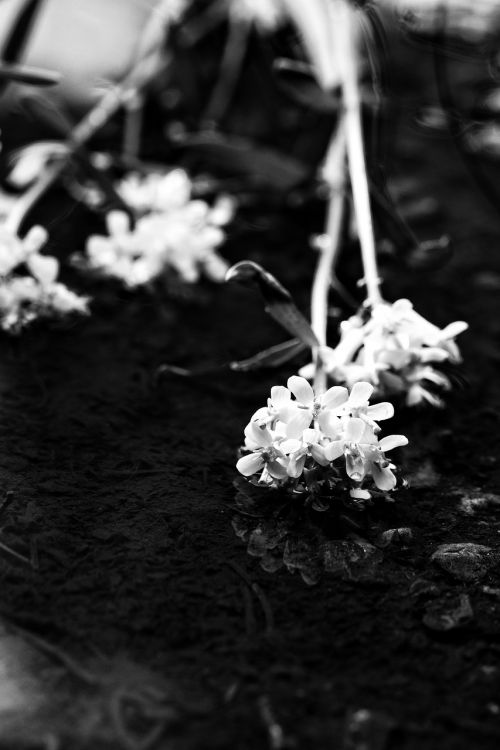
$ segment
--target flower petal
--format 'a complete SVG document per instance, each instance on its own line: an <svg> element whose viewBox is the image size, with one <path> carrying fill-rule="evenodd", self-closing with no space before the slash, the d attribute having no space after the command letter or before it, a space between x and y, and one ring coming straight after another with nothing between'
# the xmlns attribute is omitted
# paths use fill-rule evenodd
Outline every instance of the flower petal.
<svg viewBox="0 0 500 750"><path fill-rule="evenodd" d="M346 472L351 479L359 483L364 478L366 471L365 463L362 457L359 455L346 454Z"/></svg>
<svg viewBox="0 0 500 750"><path fill-rule="evenodd" d="M273 441L271 433L265 426L258 423L259 422L252 421L246 426L244 433L246 437L257 445L262 448L269 447Z"/></svg>
<svg viewBox="0 0 500 750"><path fill-rule="evenodd" d="M403 435L390 435L381 439L379 443L379 447L382 452L386 452L395 448L404 446L408 444L408 439Z"/></svg>
<svg viewBox="0 0 500 750"><path fill-rule="evenodd" d="M387 468L381 468L378 464L374 463L371 470L372 476L376 486L381 490L386 491L392 490L396 485L397 480L391 469Z"/></svg>
<svg viewBox="0 0 500 750"><path fill-rule="evenodd" d="M450 353L447 349L440 347L424 347L418 351L418 358L420 362L425 363L438 362L442 362L446 360L450 357Z"/></svg>
<svg viewBox="0 0 500 750"><path fill-rule="evenodd" d="M288 422L286 431L289 438L301 438L304 430L309 427L312 419L311 414L309 410L298 410L297 413L290 422Z"/></svg>
<svg viewBox="0 0 500 750"><path fill-rule="evenodd" d="M288 388L284 386L273 386L271 389L271 400L273 405L276 409L280 409L281 407L289 405L291 398L291 394Z"/></svg>
<svg viewBox="0 0 500 750"><path fill-rule="evenodd" d="M360 488L352 488L349 492L350 496L354 499L364 500L368 500L372 497L368 490Z"/></svg>
<svg viewBox="0 0 500 750"><path fill-rule="evenodd" d="M326 436L332 439L337 439L342 432L342 420L332 411L321 411L318 417L318 424L320 429L324 434Z"/></svg>
<svg viewBox="0 0 500 750"><path fill-rule="evenodd" d="M304 378L310 380L314 378L315 371L315 367L313 363L308 363L308 364L302 367L299 371L299 375Z"/></svg>
<svg viewBox="0 0 500 750"><path fill-rule="evenodd" d="M345 441L351 443L359 443L362 437L365 430L365 423L362 419L358 418L349 418L346 426L345 433Z"/></svg>
<svg viewBox="0 0 500 750"><path fill-rule="evenodd" d="M328 465L329 461L333 459L326 458L325 448L317 444L310 444L310 453L312 457L319 465L324 466Z"/></svg>
<svg viewBox="0 0 500 750"><path fill-rule="evenodd" d="M288 388L293 394L298 401L306 406L312 406L314 403L314 391L308 381L304 378L294 375L289 378L287 382Z"/></svg>
<svg viewBox="0 0 500 750"><path fill-rule="evenodd" d="M308 428L303 431L302 440L307 444L313 443L317 442L318 438L318 431L312 428Z"/></svg>
<svg viewBox="0 0 500 750"><path fill-rule="evenodd" d="M333 386L326 391L320 398L320 402L323 408L328 409L335 409L344 404L348 399L349 395L347 389L342 386Z"/></svg>
<svg viewBox="0 0 500 750"><path fill-rule="evenodd" d="M302 442L295 438L286 439L279 444L280 451L287 455L299 451L302 447Z"/></svg>
<svg viewBox="0 0 500 750"><path fill-rule="evenodd" d="M287 467L278 460L267 462L266 467L268 472L273 478L278 479L284 479L287 475Z"/></svg>
<svg viewBox="0 0 500 750"><path fill-rule="evenodd" d="M291 458L287 468L287 474L292 478L299 478L303 471L305 463L306 458L305 454L295 457Z"/></svg>
<svg viewBox="0 0 500 750"><path fill-rule="evenodd" d="M344 454L344 442L341 440L336 440L328 444L324 449L324 455L328 462L333 461L340 457Z"/></svg>
<svg viewBox="0 0 500 750"><path fill-rule="evenodd" d="M441 335L443 339L450 339L454 338L469 328L468 324L463 321L456 321L449 324L441 331Z"/></svg>
<svg viewBox="0 0 500 750"><path fill-rule="evenodd" d="M349 399L350 405L354 408L362 406L369 400L373 392L374 388L372 384L367 382L358 382L353 385Z"/></svg>
<svg viewBox="0 0 500 750"><path fill-rule="evenodd" d="M250 476L261 470L264 466L264 461L260 453L252 453L239 459L236 465L237 470L244 476Z"/></svg>
<svg viewBox="0 0 500 750"><path fill-rule="evenodd" d="M394 417L394 406L389 402L379 402L381 403L370 405L367 409L367 415L372 419L376 421L388 419Z"/></svg>
<svg viewBox="0 0 500 750"><path fill-rule="evenodd" d="M263 422L267 422L270 418L269 411L267 407L261 407L253 414L250 421L252 422L254 421L262 423Z"/></svg>

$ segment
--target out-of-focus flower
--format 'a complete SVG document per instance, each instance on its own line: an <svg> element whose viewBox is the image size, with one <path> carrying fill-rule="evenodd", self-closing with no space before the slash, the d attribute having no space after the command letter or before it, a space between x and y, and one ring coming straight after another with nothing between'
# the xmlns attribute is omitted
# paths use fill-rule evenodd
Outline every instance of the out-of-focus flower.
<svg viewBox="0 0 500 750"><path fill-rule="evenodd" d="M316 467L323 472L323 484L330 479L335 483L340 475L344 475L349 486L351 498L359 501L369 499L371 491L363 486L369 480L379 491L388 492L396 487L395 466L386 459L385 452L407 444L407 438L401 435L391 435L379 440L380 428L375 419L385 419L392 415L393 409L391 404L369 404L374 387L369 383L357 383L350 394L346 388L334 387L321 396L316 396L310 385L302 378L294 376L288 380L288 389L278 385L273 388L267 406L257 411L245 431L245 449L250 452L238 460L237 470L245 476L251 478L262 472L258 481L269 486L288 487L295 492L298 483L307 481L306 474Z"/></svg>
<svg viewBox="0 0 500 750"><path fill-rule="evenodd" d="M191 200L192 184L186 172L181 169L174 169L167 173L157 172L151 172L145 175L134 172L129 173L116 185L117 191L131 208L140 215L154 211L159 212L176 210L185 206Z"/></svg>
<svg viewBox="0 0 500 750"><path fill-rule="evenodd" d="M166 271L173 270L187 283L196 283L202 274L216 283L223 280L229 264L215 250L224 242L225 236L222 226L232 219L234 205L229 197L221 196L212 206L201 200L190 200L192 184L184 170L174 170L166 175L152 174L142 177L131 175L124 179L118 189L124 199L137 213L139 217L134 228L124 212L112 211L106 217L108 236L94 235L88 238L85 257L76 259L79 265L119 279L129 287L134 287L147 284Z"/></svg>
<svg viewBox="0 0 500 750"><path fill-rule="evenodd" d="M22 240L4 227L0 227L0 326L3 330L13 333L18 333L31 322L40 318L58 317L71 313L84 314L88 312L88 299L75 294L62 283L57 281L60 265L55 257L40 254L40 250L49 237L46 231L42 226L33 226ZM22 263L31 275L16 275L14 272Z"/></svg>
<svg viewBox="0 0 500 750"><path fill-rule="evenodd" d="M48 234L44 228L38 225L31 228L23 239L20 238L15 234L5 225L0 225L0 277L4 277L10 273L19 265L26 262L31 255L37 254L46 242L48 238Z"/></svg>
<svg viewBox="0 0 500 750"><path fill-rule="evenodd" d="M468 327L464 321L454 322L442 329L432 324L416 312L408 299L401 299L392 304L383 302L344 321L340 327L340 340L336 348L322 347L320 354L328 375L336 382L352 387L360 380L373 384L378 395L401 394L409 405L415 405L426 401L434 405L441 405L442 401L435 389L448 390L451 386L449 379L433 366L444 362L457 363L461 360L459 350L454 339ZM308 378L312 377L312 366L308 365L300 371L301 375ZM378 409L385 409L388 417L392 416L391 406L385 404ZM384 419L380 414L372 419Z"/></svg>
<svg viewBox="0 0 500 750"><path fill-rule="evenodd" d="M231 17L235 18L247 23L254 23L260 31L273 31L283 23L285 19L285 12L282 0L222 0L226 5Z"/></svg>

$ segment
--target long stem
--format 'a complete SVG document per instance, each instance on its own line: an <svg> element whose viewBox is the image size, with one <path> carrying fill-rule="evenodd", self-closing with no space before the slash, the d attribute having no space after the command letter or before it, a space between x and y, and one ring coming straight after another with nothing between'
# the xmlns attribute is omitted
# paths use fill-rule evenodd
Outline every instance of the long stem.
<svg viewBox="0 0 500 750"><path fill-rule="evenodd" d="M159 31L165 27L160 24L168 22L168 16L159 14L168 8L168 3L160 1L151 14L151 19L144 32L144 39L140 40L139 51L144 53L142 57L137 58L129 71L118 85L106 91L99 101L82 119L73 129L66 141L68 149L66 157L46 169L37 181L19 200L11 212L7 224L12 231L17 233L27 214L44 194L57 180L64 171L70 158L124 105L142 96L142 91L151 78L159 68L160 62L159 42L160 38ZM155 24L161 25L155 29Z"/></svg>
<svg viewBox="0 0 500 750"><path fill-rule="evenodd" d="M347 151L351 186L362 257L368 304L372 305L381 302L380 281L378 270L368 183L364 150L362 126L356 39L352 12L346 0L333 0L331 7L331 24L337 55L344 101L347 139Z"/></svg>
<svg viewBox="0 0 500 750"><path fill-rule="evenodd" d="M323 173L330 189L330 193L325 234L320 239L320 255L316 269L313 283L311 299L311 326L318 339L320 346L325 346L327 341L328 299L334 267L340 251L340 240L345 204L344 196L345 178L345 160L346 148L345 129L343 119L333 136L327 156ZM314 384L314 392L318 395L326 390L326 375L318 348L312 352L315 367Z"/></svg>

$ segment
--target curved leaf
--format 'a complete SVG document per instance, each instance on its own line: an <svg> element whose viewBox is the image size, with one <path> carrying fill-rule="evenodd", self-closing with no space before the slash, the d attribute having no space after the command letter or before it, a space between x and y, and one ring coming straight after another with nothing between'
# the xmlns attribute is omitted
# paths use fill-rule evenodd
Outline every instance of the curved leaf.
<svg viewBox="0 0 500 750"><path fill-rule="evenodd" d="M244 177L251 183L261 187L269 187L281 191L291 190L307 180L311 174L311 168L294 157L271 148L257 144L248 139L211 132L184 136L177 146L197 155L210 166L229 175Z"/></svg>
<svg viewBox="0 0 500 750"><path fill-rule="evenodd" d="M280 366L302 352L307 347L300 339L295 338L266 349L244 360L230 362L229 366L231 370L239 372L245 372L258 369L276 367Z"/></svg>
<svg viewBox="0 0 500 750"><path fill-rule="evenodd" d="M296 306L290 293L279 283L275 277L258 264L252 261L241 261L229 269L226 275L226 281L237 281L243 283L253 283L257 285L266 303L265 310L272 317L290 333L297 338L306 346L313 348L319 346L318 340L309 323Z"/></svg>

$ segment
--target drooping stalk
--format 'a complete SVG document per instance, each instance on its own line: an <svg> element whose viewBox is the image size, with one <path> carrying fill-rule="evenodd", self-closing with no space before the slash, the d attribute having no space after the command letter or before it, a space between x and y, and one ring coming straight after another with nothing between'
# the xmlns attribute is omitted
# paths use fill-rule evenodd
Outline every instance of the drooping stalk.
<svg viewBox="0 0 500 750"><path fill-rule="evenodd" d="M315 273L311 297L311 326L318 339L320 346L325 346L327 341L328 299L332 277L340 248L341 231L344 213L345 201L344 191L345 185L345 169L346 141L345 124L342 118L331 140L323 171L323 175L329 187L330 193L327 214L326 231L319 239L319 250L320 254ZM318 347L313 353L313 359L315 368L314 383L315 394L319 395L326 390L327 380Z"/></svg>
<svg viewBox="0 0 500 750"><path fill-rule="evenodd" d="M346 0L331 0L330 11L332 33L337 56L344 104L349 172L357 227L359 236L368 304L372 305L382 301L377 262L374 234L363 140L356 32L352 10Z"/></svg>
<svg viewBox="0 0 500 750"><path fill-rule="evenodd" d="M66 141L67 154L56 163L46 168L39 178L26 192L14 206L7 222L9 229L17 233L25 217L37 202L62 174L72 156L89 141L92 136L105 125L114 114L123 106L140 98L144 88L159 69L161 64L163 35L166 27L171 20L170 0L160 0L152 10L150 17L140 38L134 62L130 70L119 84L107 90L99 101L82 119L73 129Z"/></svg>

